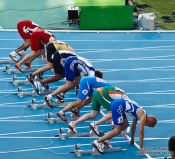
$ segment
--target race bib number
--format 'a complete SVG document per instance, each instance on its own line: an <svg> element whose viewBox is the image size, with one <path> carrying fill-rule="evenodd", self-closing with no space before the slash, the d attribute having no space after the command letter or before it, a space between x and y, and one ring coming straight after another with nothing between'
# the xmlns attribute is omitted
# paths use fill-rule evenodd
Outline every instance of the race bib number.
<svg viewBox="0 0 175 159"><path fill-rule="evenodd" d="M118 123L123 123L124 122L123 117L119 117L118 119Z"/></svg>
<svg viewBox="0 0 175 159"><path fill-rule="evenodd" d="M86 89L82 91L82 93L83 95L87 95L88 93L88 89L87 91Z"/></svg>

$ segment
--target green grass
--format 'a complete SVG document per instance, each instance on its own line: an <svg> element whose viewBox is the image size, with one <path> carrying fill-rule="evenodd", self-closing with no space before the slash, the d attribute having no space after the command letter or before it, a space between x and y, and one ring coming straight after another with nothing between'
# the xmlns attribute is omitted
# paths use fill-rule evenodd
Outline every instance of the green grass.
<svg viewBox="0 0 175 159"><path fill-rule="evenodd" d="M145 7L144 12L148 12L153 11L156 15L156 20L158 24L158 26L159 26L166 30L175 30L175 22L171 23L167 23L162 20L161 17L163 16L167 16L167 15L169 16L173 13L171 12L175 12L175 0L136 0L133 2L136 2L138 4L147 4L151 6L151 8L146 8ZM174 19L175 21L175 18Z"/></svg>

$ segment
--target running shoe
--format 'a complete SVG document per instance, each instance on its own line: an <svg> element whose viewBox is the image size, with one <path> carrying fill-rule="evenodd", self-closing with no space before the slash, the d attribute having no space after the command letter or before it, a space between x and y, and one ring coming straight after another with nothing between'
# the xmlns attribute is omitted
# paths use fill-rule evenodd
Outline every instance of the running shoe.
<svg viewBox="0 0 175 159"><path fill-rule="evenodd" d="M70 122L68 125L69 129L72 131L70 132L76 133L77 133L77 132L74 122Z"/></svg>
<svg viewBox="0 0 175 159"><path fill-rule="evenodd" d="M36 76L38 76L38 80L42 80L43 78L43 73L40 73Z"/></svg>
<svg viewBox="0 0 175 159"><path fill-rule="evenodd" d="M64 94L62 93L58 93L56 96L58 100L60 103L64 103Z"/></svg>
<svg viewBox="0 0 175 159"><path fill-rule="evenodd" d="M19 61L18 60L16 56L18 54L14 51L10 53L9 56L15 63Z"/></svg>
<svg viewBox="0 0 175 159"><path fill-rule="evenodd" d="M67 120L67 118L66 118L64 113L60 112L57 112L56 115L62 120L66 122Z"/></svg>
<svg viewBox="0 0 175 159"><path fill-rule="evenodd" d="M35 92L39 95L41 95L42 89L42 85L39 81L35 81L33 87L34 85L34 88Z"/></svg>
<svg viewBox="0 0 175 159"><path fill-rule="evenodd" d="M21 60L25 55L25 51L23 50L19 52L18 53L18 54L20 57Z"/></svg>
<svg viewBox="0 0 175 159"><path fill-rule="evenodd" d="M46 91L49 91L49 87L48 83L44 83L46 84L42 84L42 85Z"/></svg>
<svg viewBox="0 0 175 159"><path fill-rule="evenodd" d="M33 85L34 85L34 77L31 72L29 75L26 75L27 80Z"/></svg>
<svg viewBox="0 0 175 159"><path fill-rule="evenodd" d="M112 146L109 140L106 140L103 142L105 146L109 149L113 148L112 147Z"/></svg>
<svg viewBox="0 0 175 159"><path fill-rule="evenodd" d="M52 108L52 97L49 93L49 95L46 95L44 98L45 101L47 105L51 108Z"/></svg>
<svg viewBox="0 0 175 159"><path fill-rule="evenodd" d="M91 122L93 123L89 123L91 124L89 125L91 130L98 136L100 136L100 132L99 134L98 128L95 124L95 122Z"/></svg>
<svg viewBox="0 0 175 159"><path fill-rule="evenodd" d="M71 109L71 111L74 115L75 113L75 116L80 116L80 114L79 109L75 108Z"/></svg>
<svg viewBox="0 0 175 159"><path fill-rule="evenodd" d="M102 143L98 143L97 140L95 140L92 142L92 146L101 154L103 154L104 150L103 149L103 144Z"/></svg>

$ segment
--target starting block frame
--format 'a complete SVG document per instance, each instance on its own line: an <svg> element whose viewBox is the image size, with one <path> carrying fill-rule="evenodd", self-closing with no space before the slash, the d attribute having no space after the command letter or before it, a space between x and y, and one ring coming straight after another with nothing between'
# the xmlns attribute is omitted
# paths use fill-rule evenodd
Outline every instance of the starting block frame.
<svg viewBox="0 0 175 159"><path fill-rule="evenodd" d="M69 128L67 134L64 130L64 128L60 128L58 132L60 132L56 135L54 136L57 137L61 139L62 140L64 140L71 137L92 137L97 136L93 131L85 132L74 133L70 131L69 132ZM98 132L100 133L100 136L104 135L104 132L102 131Z"/></svg>
<svg viewBox="0 0 175 159"><path fill-rule="evenodd" d="M39 96L39 94L37 94L35 90L34 90L30 92L23 92L22 88L20 87L17 88L17 93L14 94L20 96L18 97L31 96ZM40 95L45 95L50 93L51 92L47 90L45 89L44 88L43 93L42 91Z"/></svg>
<svg viewBox="0 0 175 159"><path fill-rule="evenodd" d="M75 147L74 151L72 152L70 153L72 153L76 156L78 157L82 157L84 155L102 155L94 148L87 150L83 150L80 148L80 144L76 144ZM123 149L120 147L116 147L108 148L105 144L104 147L104 153L111 152L118 152L125 151L128 149Z"/></svg>
<svg viewBox="0 0 175 159"><path fill-rule="evenodd" d="M33 98L30 105L27 106L30 107L35 110L37 109L46 108L50 108L60 106L65 106L69 104L67 103L60 103L56 100L57 101L53 102L51 107L47 106L47 104L45 102L38 104L35 98Z"/></svg>
<svg viewBox="0 0 175 159"><path fill-rule="evenodd" d="M12 84L16 86L19 85L23 85L32 84L28 81L27 77L25 80L18 80L16 76L13 76L12 79Z"/></svg>
<svg viewBox="0 0 175 159"><path fill-rule="evenodd" d="M0 64L5 64L14 63L11 59L0 59Z"/></svg>
<svg viewBox="0 0 175 159"><path fill-rule="evenodd" d="M54 118L52 113L51 112L47 114L47 118L44 120L49 121L47 122L51 124L58 123L66 123L64 122L66 121L62 121L59 117ZM66 122L70 122L78 119L80 117L78 116L72 116L72 113L71 115L68 119L67 117L68 120ZM62 127L59 131L59 135L60 134L64 133L64 131ZM56 136L58 137L57 134Z"/></svg>
<svg viewBox="0 0 175 159"><path fill-rule="evenodd" d="M6 69L2 72L7 72L5 73L10 74L21 73L19 70L15 69L11 69L9 65L6 65L5 68ZM31 72L36 70L36 68L30 69L26 68L25 67L23 71L26 72Z"/></svg>

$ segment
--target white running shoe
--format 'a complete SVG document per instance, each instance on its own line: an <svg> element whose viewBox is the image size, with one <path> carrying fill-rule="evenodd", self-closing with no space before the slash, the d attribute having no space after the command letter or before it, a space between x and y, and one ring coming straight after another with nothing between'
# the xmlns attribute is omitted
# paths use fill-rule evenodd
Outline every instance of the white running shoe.
<svg viewBox="0 0 175 159"><path fill-rule="evenodd" d="M98 143L97 140L95 140L92 142L92 146L101 154L104 152L104 148L103 150L104 145L102 143Z"/></svg>
<svg viewBox="0 0 175 159"><path fill-rule="evenodd" d="M68 125L69 129L74 133L78 133L77 132L74 122L70 122Z"/></svg>
<svg viewBox="0 0 175 159"><path fill-rule="evenodd" d="M25 56L25 51L23 50L19 52L18 51L18 55L22 58Z"/></svg>
<svg viewBox="0 0 175 159"><path fill-rule="evenodd" d="M16 56L18 54L14 51L10 53L9 56L15 63L19 61L18 60Z"/></svg>
<svg viewBox="0 0 175 159"><path fill-rule="evenodd" d="M91 122L93 123L89 123L91 124L89 125L91 130L98 136L100 135L99 130L98 132L98 128L95 124L95 122Z"/></svg>
<svg viewBox="0 0 175 159"><path fill-rule="evenodd" d="M53 98L51 94L49 94L45 96L44 99L46 103L49 107L52 107L52 100Z"/></svg>
<svg viewBox="0 0 175 159"><path fill-rule="evenodd" d="M40 82L39 81L35 81L33 87L34 85L34 89L37 94L40 95L43 89L43 88Z"/></svg>

